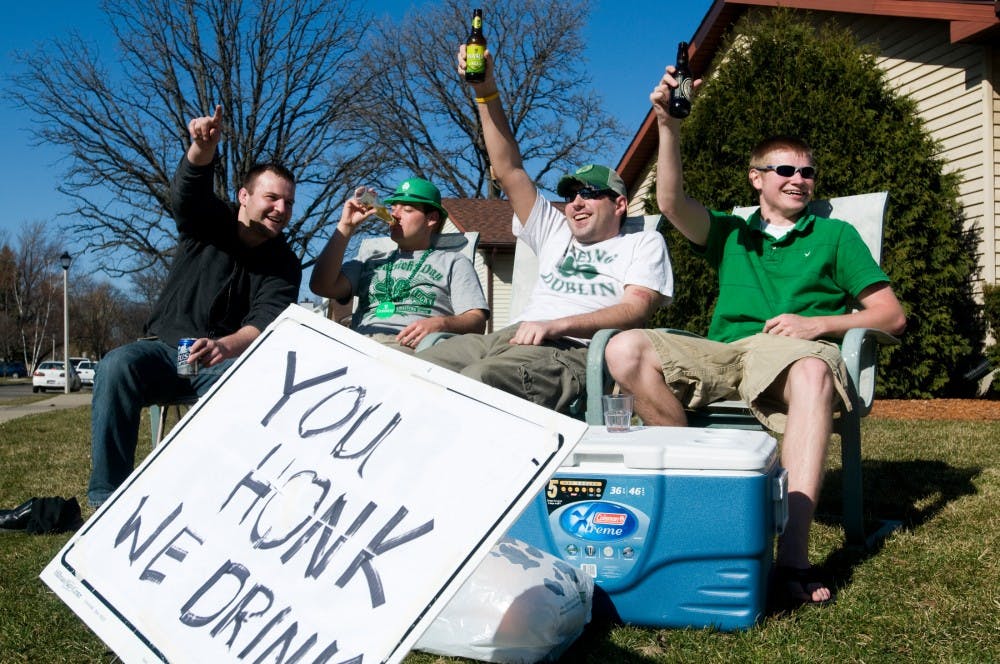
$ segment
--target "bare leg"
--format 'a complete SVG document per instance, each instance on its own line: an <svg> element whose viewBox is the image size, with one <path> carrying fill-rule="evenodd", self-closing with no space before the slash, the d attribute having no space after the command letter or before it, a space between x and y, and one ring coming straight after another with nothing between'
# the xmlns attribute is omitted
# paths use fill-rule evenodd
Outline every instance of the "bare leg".
<svg viewBox="0 0 1000 664"><path fill-rule="evenodd" d="M641 330L628 330L613 336L606 347L605 356L609 372L621 387L623 392L635 395L634 410L647 426L686 426L687 418L681 403L667 386L662 372L660 360L649 339Z"/></svg>
<svg viewBox="0 0 1000 664"><path fill-rule="evenodd" d="M827 448L832 431L833 379L825 362L816 358L804 358L794 363L788 370L784 381L772 387L781 390L782 397L788 405L788 420L782 443L781 460L789 475L789 519L787 527L778 544L777 565L800 569L809 567L808 552L809 533L822 484ZM804 590L815 603L831 598L831 590L819 584L811 584Z"/></svg>

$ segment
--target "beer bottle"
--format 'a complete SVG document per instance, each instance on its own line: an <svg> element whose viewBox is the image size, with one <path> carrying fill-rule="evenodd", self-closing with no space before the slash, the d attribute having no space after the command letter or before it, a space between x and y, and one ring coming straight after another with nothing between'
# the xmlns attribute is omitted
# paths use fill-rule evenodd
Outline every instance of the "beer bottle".
<svg viewBox="0 0 1000 664"><path fill-rule="evenodd" d="M691 110L691 102L693 81L688 62L688 43L681 41L678 46L674 77L678 84L676 88L671 89L668 111L671 116L681 119L687 117Z"/></svg>
<svg viewBox="0 0 1000 664"><path fill-rule="evenodd" d="M466 71L465 75L466 81L476 83L485 80L486 63L485 58L486 40L482 32L482 9L475 9L472 22L472 29L467 41L466 56Z"/></svg>

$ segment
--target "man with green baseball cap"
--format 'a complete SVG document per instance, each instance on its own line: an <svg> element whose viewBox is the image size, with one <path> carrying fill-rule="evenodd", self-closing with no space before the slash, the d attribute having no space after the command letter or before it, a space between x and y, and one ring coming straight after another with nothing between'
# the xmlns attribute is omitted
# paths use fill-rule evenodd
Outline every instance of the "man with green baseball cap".
<svg viewBox="0 0 1000 664"><path fill-rule="evenodd" d="M593 187L600 191L609 191L627 198L627 190L624 182L617 172L609 167L593 164L588 164L577 169L574 173L563 176L556 187L558 195L565 197L582 187Z"/></svg>
<svg viewBox="0 0 1000 664"><path fill-rule="evenodd" d="M627 190L620 176L607 166L587 165L559 180L556 192L567 201L563 212L541 196L523 165L519 148L507 120L493 73L493 56L486 50L486 74L482 82L472 84L490 164L513 209L512 231L538 255L539 276L525 307L506 328L488 335L463 335L445 340L417 354L422 358L544 406L563 412L582 395L586 385L587 343L600 328L641 328L652 313L672 297L672 273L663 236L656 232L622 233L622 221L627 215ZM459 74L465 76L465 46L458 53Z"/></svg>
<svg viewBox="0 0 1000 664"><path fill-rule="evenodd" d="M384 202L392 207L391 215L377 215L389 222L390 236L397 246L393 251L379 251L344 263L344 255L350 238L362 221L376 213L377 201L373 190L359 187L346 203L338 226L318 258L309 284L313 292L344 304L357 297L357 306L352 316L351 329L410 354L426 335L434 332L483 333L489 313L488 305L472 262L459 251L435 250L436 238L447 218L438 187L425 179L413 177L403 181Z"/></svg>

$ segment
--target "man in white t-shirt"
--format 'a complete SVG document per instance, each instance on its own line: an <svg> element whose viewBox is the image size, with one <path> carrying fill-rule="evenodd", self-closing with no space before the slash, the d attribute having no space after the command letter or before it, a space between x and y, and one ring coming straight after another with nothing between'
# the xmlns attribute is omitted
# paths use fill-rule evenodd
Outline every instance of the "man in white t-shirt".
<svg viewBox="0 0 1000 664"><path fill-rule="evenodd" d="M566 200L565 212L561 212L540 195L523 166L519 150L501 106L494 77L492 55L486 51L487 71L483 82L472 85L480 115L484 139L492 168L514 210L513 232L530 246L539 258L539 276L525 309L508 327L489 335L462 335L442 341L417 356L544 406L563 411L585 391L587 345L594 333L603 328L626 328L642 327L652 313L672 297L673 281L666 244L657 232L621 233L621 224L627 214L627 192L623 181L612 168L590 164L560 179L556 192ZM458 53L459 73L464 78L465 46Z"/></svg>

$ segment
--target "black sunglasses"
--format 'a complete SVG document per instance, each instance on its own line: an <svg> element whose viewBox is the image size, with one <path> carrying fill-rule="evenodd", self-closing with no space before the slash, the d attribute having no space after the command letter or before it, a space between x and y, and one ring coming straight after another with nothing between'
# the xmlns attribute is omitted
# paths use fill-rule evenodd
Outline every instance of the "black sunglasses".
<svg viewBox="0 0 1000 664"><path fill-rule="evenodd" d="M782 177L792 177L797 171L805 179L814 179L816 175L816 168L809 166L797 167L790 165L767 165L765 166L753 166L752 169L760 171L773 171Z"/></svg>
<svg viewBox="0 0 1000 664"><path fill-rule="evenodd" d="M565 196L565 202L572 202L578 196L586 200L592 200L607 196L611 198L616 198L619 194L613 190L607 189L600 189L592 187L583 187Z"/></svg>

